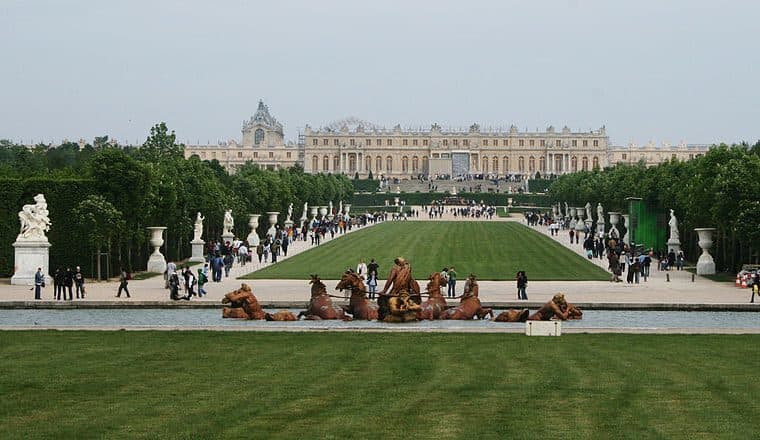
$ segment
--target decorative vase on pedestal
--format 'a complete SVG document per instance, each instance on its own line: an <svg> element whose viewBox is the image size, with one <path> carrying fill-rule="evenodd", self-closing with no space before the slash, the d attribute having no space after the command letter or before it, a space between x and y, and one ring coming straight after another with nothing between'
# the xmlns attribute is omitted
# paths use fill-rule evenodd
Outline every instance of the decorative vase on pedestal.
<svg viewBox="0 0 760 440"><path fill-rule="evenodd" d="M268 218L270 224L270 228L267 231L267 235L272 237L273 238L275 237L276 233L276 226L278 218L279 212L267 212Z"/></svg>
<svg viewBox="0 0 760 440"><path fill-rule="evenodd" d="M347 218L349 215L350 209L352 205L350 204L345 204L344 207L344 211Z"/></svg>
<svg viewBox="0 0 760 440"><path fill-rule="evenodd" d="M249 246L254 247L260 245L260 237L258 236L257 229L259 225L259 219L261 215L259 214L249 214L249 227L252 229L247 238Z"/></svg>
<svg viewBox="0 0 760 440"><path fill-rule="evenodd" d="M713 259L709 252L709 248L713 245L712 236L713 232L717 229L714 228L696 228L694 229L698 234L699 239L698 244L702 250L702 253L698 259L696 271L697 275L708 275L715 274L715 264Z"/></svg>
<svg viewBox="0 0 760 440"><path fill-rule="evenodd" d="M576 209L575 207L571 207L569 208L570 212L570 217L574 219L576 216Z"/></svg>
<svg viewBox="0 0 760 440"><path fill-rule="evenodd" d="M630 245L630 214L622 214L623 220L623 225L625 229L625 233L623 237L623 242L628 245Z"/></svg>
<svg viewBox="0 0 760 440"><path fill-rule="evenodd" d="M317 218L319 206L311 206L310 209L311 218L311 222L314 223L315 222Z"/></svg>
<svg viewBox="0 0 760 440"><path fill-rule="evenodd" d="M327 213L327 206L323 205L322 204L319 208L318 213L319 211L320 220L325 220Z"/></svg>
<svg viewBox="0 0 760 440"><path fill-rule="evenodd" d="M621 213L617 212L607 212L610 217L610 223L611 225L609 233L610 238L619 239L620 237L620 233L617 227Z"/></svg>
<svg viewBox="0 0 760 440"><path fill-rule="evenodd" d="M576 230L576 234L580 234L580 233L585 231L585 225L583 220L584 214L585 212L583 208L576 208L576 213L578 218L575 229Z"/></svg>
<svg viewBox="0 0 760 440"><path fill-rule="evenodd" d="M151 233L150 244L154 249L147 262L147 272L162 273L166 270L166 262L165 257L160 253L160 248L164 243L163 236L163 231L167 229L166 227L149 227L147 228Z"/></svg>

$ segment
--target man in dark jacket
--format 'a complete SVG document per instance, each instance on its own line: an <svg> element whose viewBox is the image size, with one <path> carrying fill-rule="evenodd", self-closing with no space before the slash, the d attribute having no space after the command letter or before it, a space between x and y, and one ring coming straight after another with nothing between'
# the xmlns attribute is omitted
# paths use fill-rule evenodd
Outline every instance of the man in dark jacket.
<svg viewBox="0 0 760 440"><path fill-rule="evenodd" d="M80 266L77 266L73 276L74 280L74 283L76 287L76 296L79 300L81 293L81 298L84 299L85 297L85 291L84 284L85 280L82 272Z"/></svg>

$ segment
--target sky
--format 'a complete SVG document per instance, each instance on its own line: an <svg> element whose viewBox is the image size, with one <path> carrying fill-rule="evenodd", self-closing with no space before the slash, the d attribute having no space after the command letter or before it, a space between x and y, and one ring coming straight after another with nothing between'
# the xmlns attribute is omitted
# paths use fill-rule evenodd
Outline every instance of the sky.
<svg viewBox="0 0 760 440"><path fill-rule="evenodd" d="M252 1L141 0L121 1L0 0L0 137L23 143L86 139L107 135L125 144L143 143L151 126L164 120L183 142L195 144L240 138L242 120L252 117L261 98L285 128L286 139L294 140L307 124L315 128L352 116L383 126L428 127L435 122L445 127L467 127L476 121L483 127L508 127L513 124L523 130L543 130L550 125L585 131L605 126L614 146L650 142L704 144L760 140L760 37L757 32L760 1L585 1L581 0L545 1L286 0Z"/></svg>

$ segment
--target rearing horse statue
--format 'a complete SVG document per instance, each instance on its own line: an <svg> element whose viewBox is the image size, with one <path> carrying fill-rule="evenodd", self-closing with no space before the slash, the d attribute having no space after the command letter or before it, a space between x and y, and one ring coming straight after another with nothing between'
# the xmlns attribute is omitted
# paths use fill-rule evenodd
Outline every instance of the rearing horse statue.
<svg viewBox="0 0 760 440"><path fill-rule="evenodd" d="M311 287L311 296L308 309L299 313L298 317L305 316L305 319L312 320L325 320L340 319L346 321L352 320L350 316L346 316L343 309L333 304L326 290L326 286L321 280L318 275L313 274L310 281Z"/></svg>
<svg viewBox="0 0 760 440"><path fill-rule="evenodd" d="M432 272L428 278L427 291L429 295L428 300L421 304L421 308L417 313L418 319L422 320L425 319L429 320L440 319L442 314L447 308L447 303L445 298L442 294L441 288L446 285L446 280L442 277L440 272Z"/></svg>
<svg viewBox="0 0 760 440"><path fill-rule="evenodd" d="M342 307L345 311L353 315L353 319L372 320L378 319L378 305L368 299L365 286L361 277L352 270L348 270L342 276L335 289L340 290L348 289L351 290L349 305Z"/></svg>

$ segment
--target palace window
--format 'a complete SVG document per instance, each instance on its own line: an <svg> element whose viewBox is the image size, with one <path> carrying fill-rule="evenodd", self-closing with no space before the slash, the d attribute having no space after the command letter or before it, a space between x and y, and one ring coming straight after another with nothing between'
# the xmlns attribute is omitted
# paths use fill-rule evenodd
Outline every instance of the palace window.
<svg viewBox="0 0 760 440"><path fill-rule="evenodd" d="M380 172L382 169L382 159L379 155L378 157L377 155L375 163L376 167L375 168L376 172Z"/></svg>
<svg viewBox="0 0 760 440"><path fill-rule="evenodd" d="M535 172L535 158L532 156L530 156L529 159L529 172L531 173Z"/></svg>
<svg viewBox="0 0 760 440"><path fill-rule="evenodd" d="M286 158L289 159L291 159L291 152L287 152L286 154Z"/></svg>
<svg viewBox="0 0 760 440"><path fill-rule="evenodd" d="M483 156L481 160L481 169L483 173L488 173L489 158L487 156Z"/></svg>
<svg viewBox="0 0 760 440"><path fill-rule="evenodd" d="M386 159L386 172L390 173L393 169L393 160L391 156L387 156Z"/></svg>
<svg viewBox="0 0 760 440"><path fill-rule="evenodd" d="M583 140L582 142L582 146L585 147L589 146L588 145L588 141L587 140Z"/></svg>
<svg viewBox="0 0 760 440"><path fill-rule="evenodd" d="M694 158L694 155L693 154L689 154L689 158L690 160Z"/></svg>
<svg viewBox="0 0 760 440"><path fill-rule="evenodd" d="M238 152L237 155L238 158L242 158L243 156L242 152Z"/></svg>
<svg viewBox="0 0 760 440"><path fill-rule="evenodd" d="M584 171L588 171L588 159L585 155L583 158L582 156L582 170Z"/></svg>
<svg viewBox="0 0 760 440"><path fill-rule="evenodd" d="M392 146L392 139L390 138L388 138L386 143L388 147L389 146Z"/></svg>
<svg viewBox="0 0 760 440"><path fill-rule="evenodd" d="M422 170L423 172L427 172L429 168L428 167L428 158L427 156L423 156L422 159Z"/></svg>
<svg viewBox="0 0 760 440"><path fill-rule="evenodd" d="M413 156L412 161L412 172L417 173L419 169L419 160L417 156Z"/></svg>
<svg viewBox="0 0 760 440"><path fill-rule="evenodd" d="M437 159L438 157L439 159L439 153L433 153L432 157Z"/></svg>
<svg viewBox="0 0 760 440"><path fill-rule="evenodd" d="M458 146L458 139L454 139L453 142L453 146Z"/></svg>
<svg viewBox="0 0 760 440"><path fill-rule="evenodd" d="M269 152L269 157L270 159L274 157L274 156L273 152Z"/></svg>
<svg viewBox="0 0 760 440"><path fill-rule="evenodd" d="M414 146L418 146L418 141L417 139L413 139L412 141L412 145Z"/></svg>
<svg viewBox="0 0 760 440"><path fill-rule="evenodd" d="M557 139L555 142L555 146L557 147L561 147L561 140Z"/></svg>
<svg viewBox="0 0 760 440"><path fill-rule="evenodd" d="M376 144L378 147L382 146L382 141L379 137L377 140L376 138Z"/></svg>
<svg viewBox="0 0 760 440"><path fill-rule="evenodd" d="M521 138L518 142L518 146L522 147L523 145L524 147L524 140L522 139Z"/></svg>
<svg viewBox="0 0 760 440"><path fill-rule="evenodd" d="M622 159L625 160L627 159L627 154L625 153L622 154Z"/></svg>
<svg viewBox="0 0 760 440"><path fill-rule="evenodd" d="M599 169L599 158L596 156L594 156L593 161L593 168L595 169Z"/></svg>
<svg viewBox="0 0 760 440"><path fill-rule="evenodd" d="M339 146L339 139L337 138L336 137L333 141L334 146Z"/></svg>
<svg viewBox="0 0 760 440"><path fill-rule="evenodd" d="M572 156L571 161L571 171L576 172L578 169L578 161L576 156Z"/></svg>
<svg viewBox="0 0 760 440"><path fill-rule="evenodd" d="M349 142L349 143L351 146L355 146L355 139L351 138Z"/></svg>
<svg viewBox="0 0 760 440"><path fill-rule="evenodd" d="M546 170L546 164L545 157L541 156L539 159L539 170L543 172Z"/></svg>
<svg viewBox="0 0 760 440"><path fill-rule="evenodd" d="M508 139L504 139L503 142L503 146L505 146L505 147L509 146L509 141Z"/></svg>
<svg viewBox="0 0 760 440"><path fill-rule="evenodd" d="M335 171L339 171L340 169L340 158L338 155L334 155L336 156L333 156L333 170Z"/></svg>
<svg viewBox="0 0 760 440"><path fill-rule="evenodd" d="M371 138L367 138L365 141L365 143L367 146L371 146L372 144Z"/></svg>
<svg viewBox="0 0 760 440"><path fill-rule="evenodd" d="M263 141L264 137L264 130L260 129L255 130L254 135L254 145L258 145Z"/></svg>
<svg viewBox="0 0 760 440"><path fill-rule="evenodd" d="M318 157L317 155L313 155L312 158L312 170L317 171L318 169L318 161L319 163Z"/></svg>
<svg viewBox="0 0 760 440"><path fill-rule="evenodd" d="M509 171L509 158L506 156L504 156L502 161L503 163L503 169L505 173L508 173Z"/></svg>
<svg viewBox="0 0 760 440"><path fill-rule="evenodd" d="M423 139L423 146L428 146L428 141L427 139Z"/></svg>
<svg viewBox="0 0 760 440"><path fill-rule="evenodd" d="M487 140L489 139L484 139L483 142L483 146L488 146L489 141Z"/></svg>
<svg viewBox="0 0 760 440"><path fill-rule="evenodd" d="M443 146L448 146L448 141L449 140L445 139L443 141Z"/></svg>
<svg viewBox="0 0 760 440"><path fill-rule="evenodd" d="M348 160L349 162L349 172L353 173L357 171L356 155L354 154L349 154Z"/></svg>
<svg viewBox="0 0 760 440"><path fill-rule="evenodd" d="M408 146L408 139L403 139L402 144L404 146Z"/></svg>
<svg viewBox="0 0 760 440"><path fill-rule="evenodd" d="M541 147L545 147L545 140L543 139L540 140L540 145Z"/></svg>
<svg viewBox="0 0 760 440"><path fill-rule="evenodd" d="M403 156L402 159L402 172L404 172L405 173L409 171L408 165L409 167L409 161L407 156Z"/></svg>
<svg viewBox="0 0 760 440"><path fill-rule="evenodd" d="M325 155L323 158L322 170L324 171L328 171L329 169L329 156Z"/></svg>
<svg viewBox="0 0 760 440"><path fill-rule="evenodd" d="M535 142L532 138L530 141L529 139L529 145L530 147L534 147L535 146Z"/></svg>
<svg viewBox="0 0 760 440"><path fill-rule="evenodd" d="M312 145L315 146L319 145L318 144L318 139L313 139Z"/></svg>
<svg viewBox="0 0 760 440"><path fill-rule="evenodd" d="M519 172L523 172L525 171L524 158L525 157L521 156L518 159L518 170Z"/></svg>
<svg viewBox="0 0 760 440"><path fill-rule="evenodd" d="M496 157L494 157L492 161L492 172L496 174L498 174L499 170L499 165L498 158Z"/></svg>
<svg viewBox="0 0 760 440"><path fill-rule="evenodd" d="M369 156L365 158L365 171L369 172L370 170L371 172L371 168L372 160Z"/></svg>
<svg viewBox="0 0 760 440"><path fill-rule="evenodd" d="M324 140L323 138L323 145L325 146L329 145L329 140L325 138Z"/></svg>
<svg viewBox="0 0 760 440"><path fill-rule="evenodd" d="M575 140L572 140L572 144L571 142L572 147L577 147L577 140L573 139Z"/></svg>
<svg viewBox="0 0 760 440"><path fill-rule="evenodd" d="M594 140L593 142L593 146L596 147L600 146L599 145L599 141L598 140Z"/></svg>
<svg viewBox="0 0 760 440"><path fill-rule="evenodd" d="M258 158L258 152L254 152L253 155L254 158Z"/></svg>
<svg viewBox="0 0 760 440"><path fill-rule="evenodd" d="M463 146L469 146L469 141L468 139L464 139L463 142Z"/></svg>

